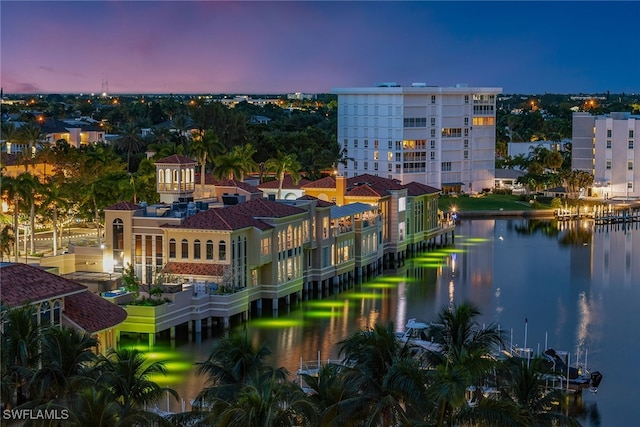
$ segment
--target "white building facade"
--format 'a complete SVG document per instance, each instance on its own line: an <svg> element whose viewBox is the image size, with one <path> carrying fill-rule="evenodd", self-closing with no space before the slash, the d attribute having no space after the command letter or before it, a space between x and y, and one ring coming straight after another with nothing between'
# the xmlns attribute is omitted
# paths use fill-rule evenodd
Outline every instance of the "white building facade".
<svg viewBox="0 0 640 427"><path fill-rule="evenodd" d="M478 192L494 186L495 152L496 95L502 92L501 88L483 88L460 85L453 87L434 87L416 82L409 87L402 87L394 83L384 83L374 87L340 88L332 90L338 97L338 141L347 151L347 166L340 164L338 172L349 177L367 173L399 181L404 184L414 181L441 189L445 192Z"/></svg>
<svg viewBox="0 0 640 427"><path fill-rule="evenodd" d="M585 171L594 174L594 196L610 198L640 198L640 173L636 170L640 165L640 143L638 137L640 130L640 115L633 115L623 112L614 112L609 114L596 116L585 112L577 112L573 114L572 137L572 169Z"/></svg>

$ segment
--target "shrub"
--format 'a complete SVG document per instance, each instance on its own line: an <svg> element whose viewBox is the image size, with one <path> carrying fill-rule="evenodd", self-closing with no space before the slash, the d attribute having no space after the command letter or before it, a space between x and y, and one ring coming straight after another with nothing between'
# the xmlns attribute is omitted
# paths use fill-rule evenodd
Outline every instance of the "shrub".
<svg viewBox="0 0 640 427"><path fill-rule="evenodd" d="M562 201L560 198L556 197L551 200L550 204L552 208L560 208L562 205Z"/></svg>

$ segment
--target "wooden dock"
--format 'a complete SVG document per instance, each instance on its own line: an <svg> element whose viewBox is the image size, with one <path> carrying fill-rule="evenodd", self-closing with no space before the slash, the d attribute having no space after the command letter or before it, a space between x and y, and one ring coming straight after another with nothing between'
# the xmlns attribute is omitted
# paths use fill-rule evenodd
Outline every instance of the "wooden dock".
<svg viewBox="0 0 640 427"><path fill-rule="evenodd" d="M636 207L628 207L624 208L614 207L610 205L600 205L602 206L584 207L578 207L574 206L557 209L554 213L555 218L561 221L565 221L581 219L593 219L596 225L613 224L628 224L640 222L640 208Z"/></svg>

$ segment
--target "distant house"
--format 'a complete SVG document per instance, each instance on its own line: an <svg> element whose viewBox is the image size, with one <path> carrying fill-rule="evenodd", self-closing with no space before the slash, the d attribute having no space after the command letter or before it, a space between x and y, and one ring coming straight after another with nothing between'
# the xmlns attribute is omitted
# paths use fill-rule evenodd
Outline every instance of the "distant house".
<svg viewBox="0 0 640 427"><path fill-rule="evenodd" d="M42 325L67 326L83 331L97 338L99 343L98 351L104 354L108 349L116 346L116 339L114 328L123 322L126 318L127 314L125 310L92 293L83 285L48 272L40 268L24 264L14 263L0 263L0 275L2 283L2 291L0 298L2 305L11 308L15 308L30 305L35 308L37 322Z"/></svg>
<svg viewBox="0 0 640 427"><path fill-rule="evenodd" d="M302 187L312 182L302 177L297 184L294 184L290 174L287 174L283 180L280 198L284 200L294 200L304 195L304 191ZM262 183L257 186L267 197L273 197L277 198L277 195L280 184L279 179L272 180Z"/></svg>
<svg viewBox="0 0 640 427"><path fill-rule="evenodd" d="M60 120L53 118L47 118L41 126L42 131L45 136L45 139L48 143L53 144L60 139L64 139L73 147L78 148L83 145L87 145L93 143L105 141L105 131L93 120L86 120L74 119Z"/></svg>
<svg viewBox="0 0 640 427"><path fill-rule="evenodd" d="M522 184L517 183L517 179L525 175L526 172L515 169L495 169L495 180L494 189L509 189L514 190L522 188Z"/></svg>
<svg viewBox="0 0 640 427"><path fill-rule="evenodd" d="M566 198L568 193L565 187L553 187L555 188L544 189L542 192L544 197L559 198Z"/></svg>

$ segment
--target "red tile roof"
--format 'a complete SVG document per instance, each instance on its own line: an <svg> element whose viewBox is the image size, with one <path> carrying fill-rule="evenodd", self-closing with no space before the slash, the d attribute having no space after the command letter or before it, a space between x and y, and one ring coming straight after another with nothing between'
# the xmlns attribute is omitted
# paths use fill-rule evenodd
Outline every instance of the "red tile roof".
<svg viewBox="0 0 640 427"><path fill-rule="evenodd" d="M231 210L229 206L224 208L218 208L201 211L185 219L183 223L179 225L165 225L160 227L187 229L214 230L237 230L250 227L255 227L261 230L269 229L271 226L244 213Z"/></svg>
<svg viewBox="0 0 640 427"><path fill-rule="evenodd" d="M74 324L88 332L93 333L111 328L124 321L126 317L126 311L115 305L88 291L86 287L70 280L47 272L39 268L23 264L6 264L0 264L0 298L2 303L10 307L16 307L60 297L64 298L64 307L63 316L67 318Z"/></svg>
<svg viewBox="0 0 640 427"><path fill-rule="evenodd" d="M223 264L198 263L176 262L170 262L165 265L162 271L168 274L193 275L202 276L221 277L228 266Z"/></svg>
<svg viewBox="0 0 640 427"><path fill-rule="evenodd" d="M411 182L403 186L408 190L407 192L408 196L417 196L425 194L432 194L442 192L439 189L423 184L415 182Z"/></svg>
<svg viewBox="0 0 640 427"><path fill-rule="evenodd" d="M309 179L301 178L297 184L294 184L290 174L286 174L283 182L282 189L299 189L308 184L313 183ZM279 179L269 181L265 182L258 185L258 188L279 189Z"/></svg>
<svg viewBox="0 0 640 427"><path fill-rule="evenodd" d="M225 208L233 211L239 213L256 218L281 218L306 212L304 209L280 203L263 198L259 199L253 199L243 203Z"/></svg>
<svg viewBox="0 0 640 427"><path fill-rule="evenodd" d="M305 195L300 197L296 200L316 200L317 202L316 206L321 208L335 206L335 203L333 203L319 199L313 196L309 195Z"/></svg>
<svg viewBox="0 0 640 427"><path fill-rule="evenodd" d="M310 183L304 185L303 188L336 188L336 182L334 177L332 176L327 176L318 180L310 182Z"/></svg>
<svg viewBox="0 0 640 427"><path fill-rule="evenodd" d="M0 301L4 304L11 307L16 307L24 305L30 302L37 302L50 299L57 297L86 291L86 287L77 283L56 275L47 272L39 268L23 264L4 263L6 264L0 264Z"/></svg>
<svg viewBox="0 0 640 427"><path fill-rule="evenodd" d="M137 210L142 209L142 207L136 204L125 201L122 201L115 204L105 208L105 210L128 210L126 211Z"/></svg>
<svg viewBox="0 0 640 427"><path fill-rule="evenodd" d="M113 327L123 322L127 316L127 312L120 307L92 293L87 291L72 295L64 298L64 315L81 328L90 333L96 333Z"/></svg>
<svg viewBox="0 0 640 427"><path fill-rule="evenodd" d="M172 155L164 158L155 162L157 164L198 164L195 160L182 156L175 154Z"/></svg>
<svg viewBox="0 0 640 427"><path fill-rule="evenodd" d="M376 190L367 184L362 184L364 185L359 185L347 191L346 197L383 197L385 192L380 192Z"/></svg>
<svg viewBox="0 0 640 427"><path fill-rule="evenodd" d="M240 188L250 193L263 193L258 187L254 186L242 181L226 179L218 179L209 174L210 175L205 175L205 185L210 185L224 187L235 187ZM199 185L201 181L200 173L196 173L194 178L194 182Z"/></svg>

